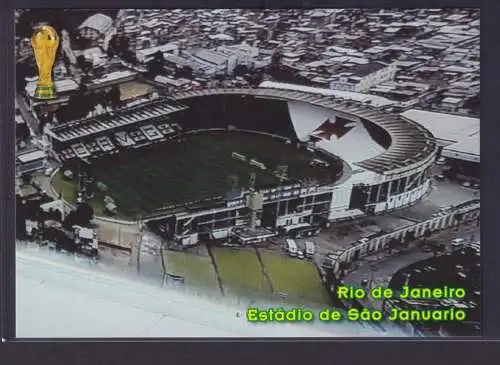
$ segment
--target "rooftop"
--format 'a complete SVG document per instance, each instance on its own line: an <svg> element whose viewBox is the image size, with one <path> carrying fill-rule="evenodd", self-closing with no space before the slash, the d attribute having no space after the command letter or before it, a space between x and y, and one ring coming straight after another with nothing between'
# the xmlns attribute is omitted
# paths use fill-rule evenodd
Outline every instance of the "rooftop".
<svg viewBox="0 0 500 365"><path fill-rule="evenodd" d="M369 102L371 105L381 107L395 104L394 102L386 98L367 94L352 92L312 87L293 84L281 83L269 81L265 81L260 84L260 88L265 88L286 90L317 94L327 96L339 98L343 98L361 102Z"/></svg>
<svg viewBox="0 0 500 365"><path fill-rule="evenodd" d="M219 65L224 63L227 62L227 57L217 52L212 51L203 49L195 53L194 56L199 59L215 64Z"/></svg>
<svg viewBox="0 0 500 365"><path fill-rule="evenodd" d="M401 114L403 117L413 121L421 125L431 132L436 139L449 143L456 143L464 140L473 135L478 133L480 129L480 120L476 118L455 115L451 114L427 111L415 109L410 109Z"/></svg>
<svg viewBox="0 0 500 365"><path fill-rule="evenodd" d="M480 132L476 133L466 137L462 140L458 142L445 147L443 150L442 155L445 157L450 157L452 158L459 154L463 160L467 160L473 162L480 162Z"/></svg>
<svg viewBox="0 0 500 365"><path fill-rule="evenodd" d="M99 13L98 13L91 16L84 21L79 27L79 29L85 28L89 28L93 29L97 31L101 34L105 34L109 31L112 26L113 21L109 16Z"/></svg>

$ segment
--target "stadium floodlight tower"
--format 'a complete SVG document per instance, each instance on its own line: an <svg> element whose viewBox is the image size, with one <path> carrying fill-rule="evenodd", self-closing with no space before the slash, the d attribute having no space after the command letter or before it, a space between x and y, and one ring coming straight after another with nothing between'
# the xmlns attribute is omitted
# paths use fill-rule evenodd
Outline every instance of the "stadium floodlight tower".
<svg viewBox="0 0 500 365"><path fill-rule="evenodd" d="M251 212L249 225L252 230L257 226L257 220L258 212L262 211L263 207L263 200L262 196L259 192L255 191L255 185L256 173L254 172L250 174L249 188L249 192L247 196L247 206Z"/></svg>

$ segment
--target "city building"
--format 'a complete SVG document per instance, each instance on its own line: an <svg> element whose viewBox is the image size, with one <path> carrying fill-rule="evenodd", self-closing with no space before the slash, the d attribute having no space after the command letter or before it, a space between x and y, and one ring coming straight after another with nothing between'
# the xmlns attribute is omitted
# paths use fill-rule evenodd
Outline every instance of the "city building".
<svg viewBox="0 0 500 365"><path fill-rule="evenodd" d="M152 60L154 56L158 51L165 55L179 55L179 49L178 44L168 43L163 45L142 49L138 49L136 52L136 58L138 62L142 63L146 63Z"/></svg>
<svg viewBox="0 0 500 365"><path fill-rule="evenodd" d="M393 80L397 69L394 63L389 65L378 62L372 62L374 63L358 64L347 69L336 75L334 80L330 84L330 88L347 91L361 92L369 90L372 87L384 82Z"/></svg>
<svg viewBox="0 0 500 365"><path fill-rule="evenodd" d="M214 51L203 49L192 54L189 60L191 67L196 71L206 76L210 76L232 74L233 71L237 64L237 55L227 55Z"/></svg>
<svg viewBox="0 0 500 365"><path fill-rule="evenodd" d="M258 57L259 55L259 49L250 45L246 43L243 43L238 45L222 46L217 47L217 52L230 56L236 56L237 63L241 65L252 66Z"/></svg>
<svg viewBox="0 0 500 365"><path fill-rule="evenodd" d="M84 21L78 28L79 35L84 38L88 39L92 41L96 41L103 38L111 31L113 24L113 20L109 16L102 14L98 13L91 16Z"/></svg>

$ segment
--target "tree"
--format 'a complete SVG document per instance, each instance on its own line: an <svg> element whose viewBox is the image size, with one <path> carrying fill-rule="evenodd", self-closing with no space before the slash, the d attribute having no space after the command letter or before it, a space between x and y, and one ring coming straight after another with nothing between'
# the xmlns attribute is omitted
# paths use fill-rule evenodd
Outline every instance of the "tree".
<svg viewBox="0 0 500 365"><path fill-rule="evenodd" d="M250 85L254 87L256 87L262 83L263 79L263 74L259 72L252 75L249 81Z"/></svg>
<svg viewBox="0 0 500 365"><path fill-rule="evenodd" d="M244 65L238 65L240 64L236 65L233 71L233 74L236 76L242 76L248 73L249 72L249 68L248 67Z"/></svg>
<svg viewBox="0 0 500 365"><path fill-rule="evenodd" d="M153 78L157 76L157 75L161 73L165 65L165 60L162 51L158 51L153 55L153 59L147 63L148 72L151 78Z"/></svg>
<svg viewBox="0 0 500 365"><path fill-rule="evenodd" d="M62 224L65 229L70 231L71 229L72 231L72 227L77 224L76 221L76 216L75 211L71 211L66 217L63 222Z"/></svg>
<svg viewBox="0 0 500 365"><path fill-rule="evenodd" d="M54 209L53 220L54 220L58 222L62 222L62 215L61 211L60 211L56 209L55 211Z"/></svg>
<svg viewBox="0 0 500 365"><path fill-rule="evenodd" d="M76 59L76 62L79 68L83 71L84 67L85 69L85 64L86 60L84 56L83 55L79 55Z"/></svg>
<svg viewBox="0 0 500 365"><path fill-rule="evenodd" d="M192 79L193 77L193 69L189 66L184 66L182 67L176 67L175 73L175 77L182 78Z"/></svg>
<svg viewBox="0 0 500 365"><path fill-rule="evenodd" d="M21 178L23 185L27 185L31 184L32 180L32 178L31 174L27 173L26 174L22 174Z"/></svg>
<svg viewBox="0 0 500 365"><path fill-rule="evenodd" d="M57 244L57 240L59 233L59 232L57 229L50 227L48 227L44 229L43 234L43 239L52 242L56 242Z"/></svg>
<svg viewBox="0 0 500 365"><path fill-rule="evenodd" d="M71 252L75 252L76 250L76 246L75 242L68 237L65 233L66 232L58 231L59 232L56 238L56 249L60 250L61 249L67 250L67 251Z"/></svg>
<svg viewBox="0 0 500 365"><path fill-rule="evenodd" d="M115 85L109 90L111 91L107 92L105 98L107 106L108 105L115 107L119 105L121 98L121 93L120 88L116 85Z"/></svg>
<svg viewBox="0 0 500 365"><path fill-rule="evenodd" d="M76 210L75 212L77 216L77 220L82 223L80 224L82 225L87 225L93 219L94 213L93 208L86 202L85 202L78 205Z"/></svg>
<svg viewBox="0 0 500 365"><path fill-rule="evenodd" d="M26 123L19 123L21 124L16 124L16 139L19 141L27 139L30 135L30 130Z"/></svg>

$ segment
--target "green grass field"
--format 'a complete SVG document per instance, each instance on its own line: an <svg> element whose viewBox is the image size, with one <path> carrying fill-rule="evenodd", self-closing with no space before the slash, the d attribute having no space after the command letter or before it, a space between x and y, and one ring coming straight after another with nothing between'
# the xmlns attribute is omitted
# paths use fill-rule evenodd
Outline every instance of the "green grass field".
<svg viewBox="0 0 500 365"><path fill-rule="evenodd" d="M322 283L319 275L313 263L296 259L273 253L260 253L269 278L275 291L287 294L290 302L300 302L304 301L326 305L331 302Z"/></svg>
<svg viewBox="0 0 500 365"><path fill-rule="evenodd" d="M218 269L219 274L225 291L232 294L248 296L252 296L256 294L260 296L268 297L273 294L269 283L263 274L261 266L256 254L253 250L242 250L244 249L233 250L222 247L213 247L213 253Z"/></svg>
<svg viewBox="0 0 500 365"><path fill-rule="evenodd" d="M190 286L213 290L219 290L215 271L210 258L206 256L199 256L189 253L170 251L164 251L163 256L166 271L166 273L185 277L185 283Z"/></svg>
<svg viewBox="0 0 500 365"><path fill-rule="evenodd" d="M256 171L256 186L261 187L278 184L278 179L271 173L280 165L287 165L290 180L299 180L305 177L312 177L321 182L331 181L331 170L313 168L309 164L314 154L308 151L298 150L292 145L287 145L282 141L266 136L236 132L231 133L192 135L187 137L184 143L169 143L138 150L125 151L121 154L98 160L92 164L91 173L96 179L108 187L108 193L116 202L120 216L133 218L141 214L146 214L169 205L226 195L232 184L229 177L237 175L239 187L247 187L251 172ZM232 152L236 152L264 163L269 170L263 171L255 168L246 163L232 158ZM62 189L69 197L74 194L68 184L55 179L54 184L57 189Z"/></svg>
<svg viewBox="0 0 500 365"><path fill-rule="evenodd" d="M64 179L62 170L60 170L53 176L52 184L56 193L60 194L63 199L71 203L76 202L76 188L75 181L67 180Z"/></svg>

